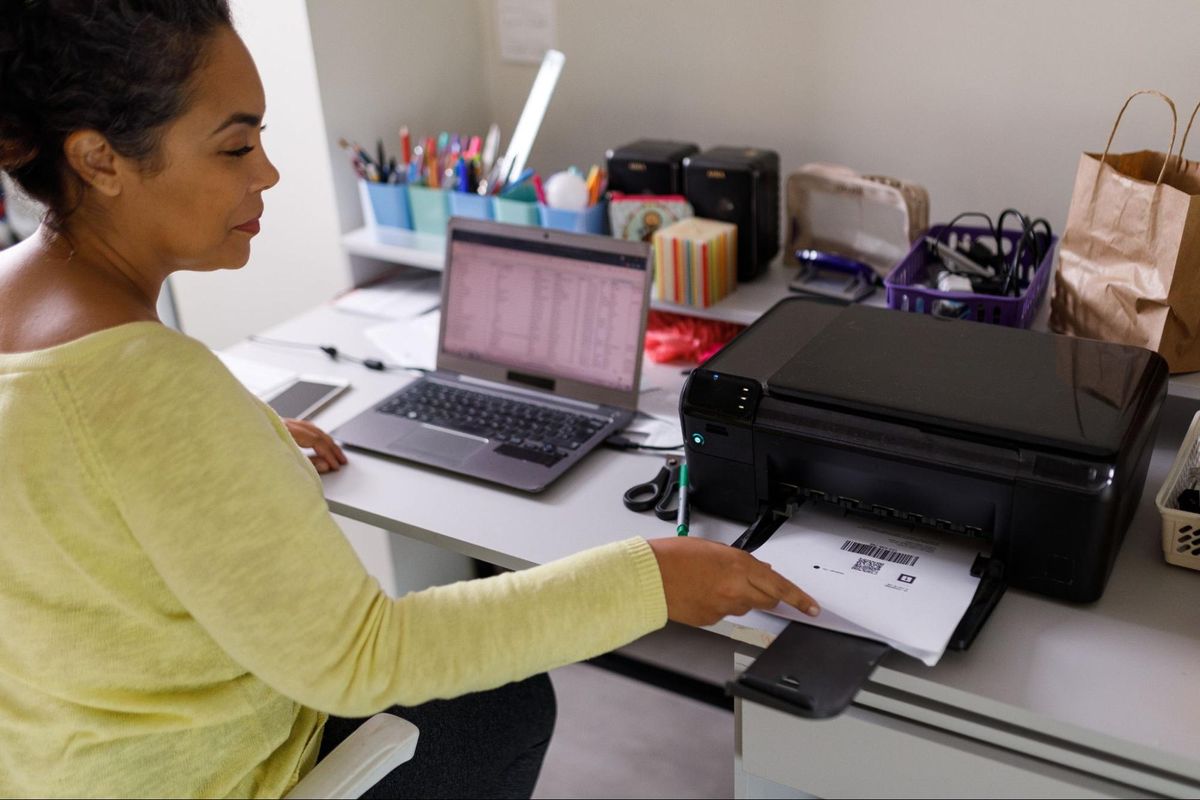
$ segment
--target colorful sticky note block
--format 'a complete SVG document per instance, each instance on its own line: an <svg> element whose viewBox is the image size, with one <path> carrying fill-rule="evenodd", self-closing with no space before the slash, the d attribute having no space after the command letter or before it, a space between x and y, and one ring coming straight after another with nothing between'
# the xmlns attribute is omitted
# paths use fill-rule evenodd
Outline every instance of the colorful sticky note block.
<svg viewBox="0 0 1200 800"><path fill-rule="evenodd" d="M737 226L731 223L701 218L687 218L674 223L655 232L653 241L655 261L655 295L657 299L678 304L704 308L716 303L736 288L737 264Z"/></svg>

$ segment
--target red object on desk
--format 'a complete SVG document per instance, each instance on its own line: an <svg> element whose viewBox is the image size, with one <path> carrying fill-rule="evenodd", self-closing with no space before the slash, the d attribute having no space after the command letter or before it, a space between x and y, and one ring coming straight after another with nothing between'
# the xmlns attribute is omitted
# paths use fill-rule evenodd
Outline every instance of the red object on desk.
<svg viewBox="0 0 1200 800"><path fill-rule="evenodd" d="M676 361L695 363L700 363L718 351L744 329L744 325L735 323L694 317L655 310L651 310L648 315L644 350L646 356L656 363L664 363Z"/></svg>

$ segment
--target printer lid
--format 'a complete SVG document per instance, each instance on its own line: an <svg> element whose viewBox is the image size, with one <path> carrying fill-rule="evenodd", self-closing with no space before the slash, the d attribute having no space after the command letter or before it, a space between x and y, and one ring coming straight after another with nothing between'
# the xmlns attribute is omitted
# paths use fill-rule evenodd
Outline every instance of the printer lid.
<svg viewBox="0 0 1200 800"><path fill-rule="evenodd" d="M834 314L822 307L826 322L806 337L793 356L767 379L768 395L828 405L1010 443L1052 448L1102 459L1116 455L1148 388L1155 354L1140 348L863 306L848 306ZM777 309L790 316L804 314L804 306L794 300L780 303Z"/></svg>

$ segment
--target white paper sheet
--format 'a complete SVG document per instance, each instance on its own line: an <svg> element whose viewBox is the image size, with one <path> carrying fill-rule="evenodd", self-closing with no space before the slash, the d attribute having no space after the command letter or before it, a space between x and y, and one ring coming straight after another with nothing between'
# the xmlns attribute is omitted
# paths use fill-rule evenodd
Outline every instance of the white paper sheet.
<svg viewBox="0 0 1200 800"><path fill-rule="evenodd" d="M821 615L812 619L783 604L771 612L791 619L885 642L931 666L936 665L975 593L979 579L971 576L970 569L983 544L964 537L912 531L906 527L806 506L753 554L809 593L822 607Z"/></svg>
<svg viewBox="0 0 1200 800"><path fill-rule="evenodd" d="M652 381L648 381L645 373L643 373L638 400L638 412L650 417L654 417L672 424L678 429L680 422L678 409L679 405L681 384L670 387L660 386Z"/></svg>
<svg viewBox="0 0 1200 800"><path fill-rule="evenodd" d="M546 50L556 48L555 8L552 0L496 0L496 24L501 59L507 62L529 64L539 64Z"/></svg>
<svg viewBox="0 0 1200 800"><path fill-rule="evenodd" d="M639 411L635 416L632 422L622 431L622 435L639 444L652 447L671 447L678 446L681 451L683 442L681 428L678 419L670 421L647 415Z"/></svg>
<svg viewBox="0 0 1200 800"><path fill-rule="evenodd" d="M243 384L250 392L261 398L266 397L298 377L298 374L289 370L220 352L214 353L225 365L239 382Z"/></svg>
<svg viewBox="0 0 1200 800"><path fill-rule="evenodd" d="M336 299L333 304L338 310L387 319L397 320L408 319L422 315L438 307L440 303L440 274L435 274L413 278L403 278L353 290Z"/></svg>
<svg viewBox="0 0 1200 800"><path fill-rule="evenodd" d="M437 343L440 321L440 312L433 312L411 319L404 319L371 327L365 330L364 334L370 341L384 352L393 363L404 366L431 369L436 368Z"/></svg>

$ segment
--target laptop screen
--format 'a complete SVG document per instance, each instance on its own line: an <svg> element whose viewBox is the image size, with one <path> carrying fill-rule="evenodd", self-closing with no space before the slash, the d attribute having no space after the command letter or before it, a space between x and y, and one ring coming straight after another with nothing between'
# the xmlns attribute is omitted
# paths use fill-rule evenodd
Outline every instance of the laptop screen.
<svg viewBox="0 0 1200 800"><path fill-rule="evenodd" d="M646 258L584 247L456 229L449 244L448 286L444 298L442 351L467 359L487 361L534 374L573 380L621 391L632 391L637 377L648 275Z"/></svg>

